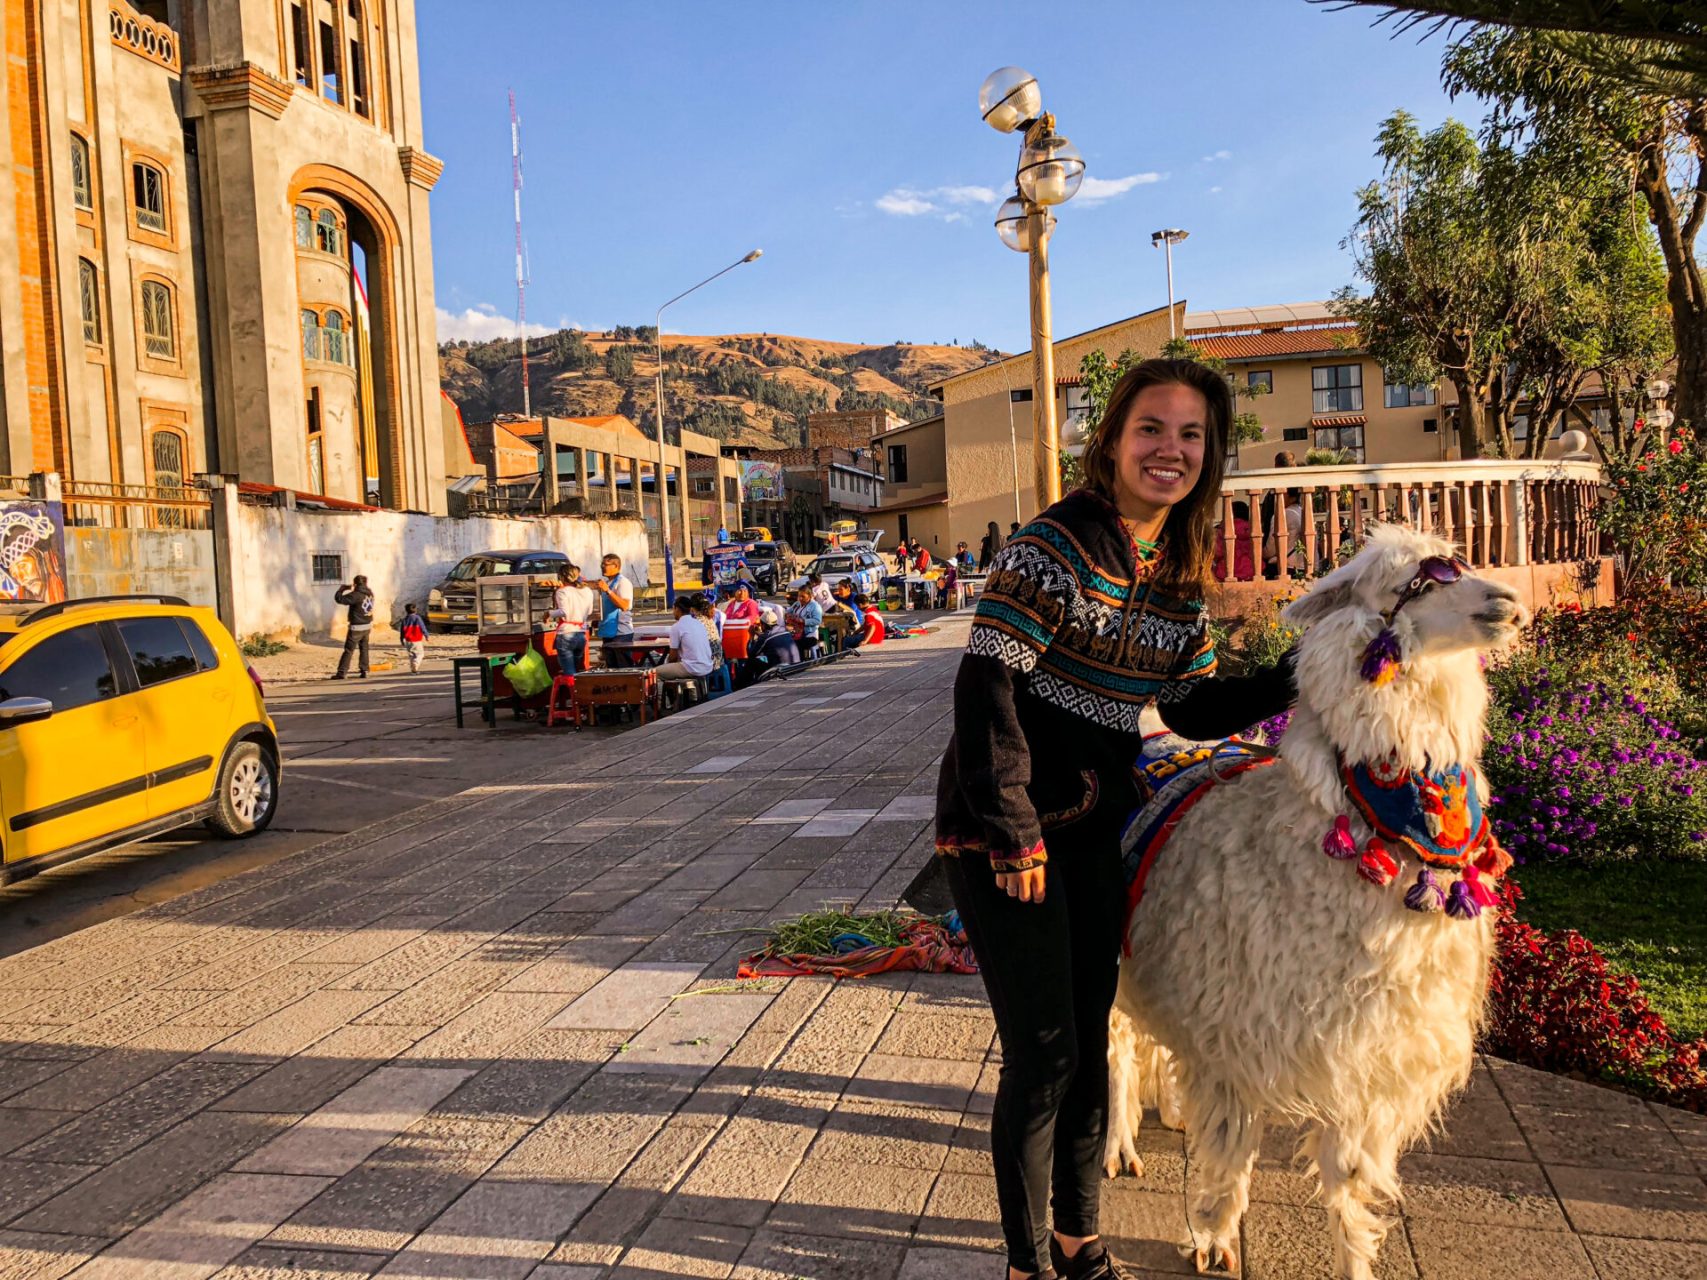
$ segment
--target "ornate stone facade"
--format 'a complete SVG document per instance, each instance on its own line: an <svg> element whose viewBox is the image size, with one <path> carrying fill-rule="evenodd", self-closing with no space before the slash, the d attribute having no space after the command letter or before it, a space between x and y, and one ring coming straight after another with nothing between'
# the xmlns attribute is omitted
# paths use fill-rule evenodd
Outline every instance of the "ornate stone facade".
<svg viewBox="0 0 1707 1280"><path fill-rule="evenodd" d="M423 148L413 0L11 0L3 39L9 67L0 154L10 188L0 205L0 475L55 469L72 484L177 484L200 471L390 507L443 513L445 502L427 196L443 165Z"/></svg>

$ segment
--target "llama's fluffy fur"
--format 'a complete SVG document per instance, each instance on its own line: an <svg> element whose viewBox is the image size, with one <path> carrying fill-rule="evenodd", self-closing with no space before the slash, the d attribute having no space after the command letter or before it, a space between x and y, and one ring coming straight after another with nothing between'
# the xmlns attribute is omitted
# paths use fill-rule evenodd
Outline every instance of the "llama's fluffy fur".
<svg viewBox="0 0 1707 1280"><path fill-rule="evenodd" d="M1379 1211L1399 1197L1398 1157L1436 1122L1445 1103L1469 1078L1493 949L1491 919L1465 921L1403 908L1404 880L1379 890L1321 850L1334 816L1347 812L1360 845L1371 832L1350 807L1339 782L1335 748L1349 761L1380 758L1395 749L1411 765L1479 762L1487 694L1478 659L1513 638L1522 613L1512 589L1469 574L1453 585L1433 587L1397 615L1404 670L1379 689L1360 679L1360 655L1424 556L1451 554L1447 543L1392 526L1374 531L1365 550L1289 608L1287 620L1306 627L1297 668L1301 696L1277 763L1219 785L1187 814L1154 866L1132 925L1115 1017L1109 1171L1133 1167L1143 1098L1180 1111L1187 1133L1192 1195L1189 1211L1199 1269L1218 1264L1237 1270L1239 1228L1265 1115L1307 1125L1302 1155L1317 1170L1333 1233L1337 1276L1367 1280L1389 1222Z"/></svg>

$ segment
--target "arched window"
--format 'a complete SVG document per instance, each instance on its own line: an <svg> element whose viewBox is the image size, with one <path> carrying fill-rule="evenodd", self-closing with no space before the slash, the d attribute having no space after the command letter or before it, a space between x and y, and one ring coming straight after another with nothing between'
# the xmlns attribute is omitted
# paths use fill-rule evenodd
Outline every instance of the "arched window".
<svg viewBox="0 0 1707 1280"><path fill-rule="evenodd" d="M71 173L75 208L88 211L93 211L93 182L89 144L82 136L73 133L71 137Z"/></svg>
<svg viewBox="0 0 1707 1280"><path fill-rule="evenodd" d="M331 210L322 209L317 216L316 224L317 248L326 253L343 256L343 230L338 219Z"/></svg>
<svg viewBox="0 0 1707 1280"><path fill-rule="evenodd" d="M166 179L161 170L146 162L138 161L132 164L132 205L135 224L139 229L165 234L167 230L166 203Z"/></svg>
<svg viewBox="0 0 1707 1280"><path fill-rule="evenodd" d="M326 360L342 364L348 362L345 319L342 313L335 309L329 309L326 315L324 327L322 331L322 343Z"/></svg>
<svg viewBox="0 0 1707 1280"><path fill-rule="evenodd" d="M79 259L79 291L84 342L97 345L103 342L97 268L88 259Z"/></svg>
<svg viewBox="0 0 1707 1280"><path fill-rule="evenodd" d="M320 358L319 328L319 317L313 309L303 308L300 313L300 319L302 335L303 353L305 359L314 360Z"/></svg>
<svg viewBox="0 0 1707 1280"><path fill-rule="evenodd" d="M314 248L313 216L309 208L299 204L294 207L295 242L298 248L310 249Z"/></svg>
<svg viewBox="0 0 1707 1280"><path fill-rule="evenodd" d="M169 498L184 496L187 477L187 452L184 434L172 429L158 428L152 431L149 438L153 486L162 492L161 496ZM187 514L182 508L162 507L154 510L154 524L163 527L183 527Z"/></svg>
<svg viewBox="0 0 1707 1280"><path fill-rule="evenodd" d="M151 436L151 450L153 470L153 482L156 487L168 489L180 489L184 487L186 475L184 437L176 431L167 429L155 429Z"/></svg>
<svg viewBox="0 0 1707 1280"><path fill-rule="evenodd" d="M145 280L141 286L142 320L145 353L148 357L171 360L176 358L175 315L171 286L156 280Z"/></svg>

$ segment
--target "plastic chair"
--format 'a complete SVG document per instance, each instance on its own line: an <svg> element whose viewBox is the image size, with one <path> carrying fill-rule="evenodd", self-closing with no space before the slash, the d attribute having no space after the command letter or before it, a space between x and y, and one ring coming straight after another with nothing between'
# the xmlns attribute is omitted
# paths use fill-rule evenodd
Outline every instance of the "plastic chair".
<svg viewBox="0 0 1707 1280"><path fill-rule="evenodd" d="M546 712L546 727L554 727L560 719L570 720L579 731L582 721L581 709L575 697L575 687L576 681L574 675L559 675L554 678L549 694ZM567 705L560 704L559 697L560 691L567 691Z"/></svg>

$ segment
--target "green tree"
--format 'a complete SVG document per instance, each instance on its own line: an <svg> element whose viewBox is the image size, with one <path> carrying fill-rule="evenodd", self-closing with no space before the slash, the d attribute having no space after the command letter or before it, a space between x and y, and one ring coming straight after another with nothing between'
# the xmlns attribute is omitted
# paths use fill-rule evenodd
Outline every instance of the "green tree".
<svg viewBox="0 0 1707 1280"><path fill-rule="evenodd" d="M635 363L634 349L627 345L617 345L609 348L605 354L605 366L607 374L611 379L620 382L628 380L633 375Z"/></svg>
<svg viewBox="0 0 1707 1280"><path fill-rule="evenodd" d="M1547 32L1486 28L1449 48L1442 78L1450 93L1473 93L1494 102L1491 136L1532 139L1535 145L1580 152L1585 162L1600 166L1642 199L1666 268L1672 339L1677 361L1675 410L1679 421L1707 425L1707 284L1696 256L1696 243L1707 213L1707 83L1674 76L1639 80L1609 70L1610 60L1641 55L1640 43L1609 36L1568 36Z"/></svg>
<svg viewBox="0 0 1707 1280"><path fill-rule="evenodd" d="M1561 49L1571 52L1601 74L1628 84L1652 88L1661 84L1684 96L1707 97L1707 16L1700 5L1666 0L1310 0L1339 8L1353 5L1382 10L1379 21L1395 18L1400 31L1423 25L1435 30L1472 22L1546 33Z"/></svg>

